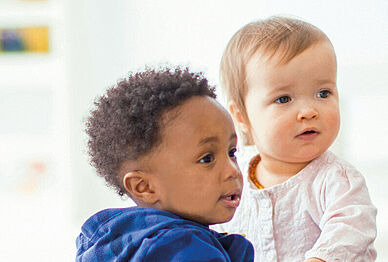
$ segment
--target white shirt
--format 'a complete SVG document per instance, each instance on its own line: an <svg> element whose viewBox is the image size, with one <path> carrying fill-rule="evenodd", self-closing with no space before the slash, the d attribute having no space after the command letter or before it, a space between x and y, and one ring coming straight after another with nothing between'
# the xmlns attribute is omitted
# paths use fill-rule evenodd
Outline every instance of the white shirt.
<svg viewBox="0 0 388 262"><path fill-rule="evenodd" d="M361 262L374 261L376 257L376 252L373 245L376 235L376 209L371 202L364 178L354 167L328 151L313 161L297 174L281 184L260 190L255 187L251 182L245 183L242 199L234 217L230 222L213 226L214 230L244 234L252 242L255 248L255 261L303 261L308 258L316 257L326 261L342 261Z"/></svg>

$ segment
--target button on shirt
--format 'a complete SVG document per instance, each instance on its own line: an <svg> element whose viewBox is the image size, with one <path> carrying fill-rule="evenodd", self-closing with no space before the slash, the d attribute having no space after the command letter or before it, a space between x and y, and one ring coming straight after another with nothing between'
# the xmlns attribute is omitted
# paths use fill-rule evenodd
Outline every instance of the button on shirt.
<svg viewBox="0 0 388 262"><path fill-rule="evenodd" d="M308 258L316 257L326 261L359 261L366 262L375 260L376 252L373 245L376 235L376 209L371 202L364 178L354 167L328 151L313 161L297 174L281 184L259 190L253 183L246 181L241 202L233 219L228 223L212 226L216 231L234 233L244 233L253 244L255 248L255 261L303 261Z"/></svg>

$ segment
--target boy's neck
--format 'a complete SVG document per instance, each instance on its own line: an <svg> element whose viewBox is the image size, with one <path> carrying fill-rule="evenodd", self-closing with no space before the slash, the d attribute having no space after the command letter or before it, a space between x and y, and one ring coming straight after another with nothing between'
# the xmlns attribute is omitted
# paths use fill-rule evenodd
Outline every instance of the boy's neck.
<svg viewBox="0 0 388 262"><path fill-rule="evenodd" d="M301 163L295 163L285 162L262 155L260 155L261 159L256 168L256 176L261 185L265 187L270 187L275 185L280 184L287 180L291 177L295 175L299 172L305 167L309 164L309 162Z"/></svg>

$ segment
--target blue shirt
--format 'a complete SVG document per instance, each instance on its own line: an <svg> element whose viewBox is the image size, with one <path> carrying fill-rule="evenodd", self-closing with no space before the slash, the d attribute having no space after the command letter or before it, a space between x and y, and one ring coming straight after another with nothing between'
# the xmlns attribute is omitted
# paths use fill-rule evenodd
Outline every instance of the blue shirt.
<svg viewBox="0 0 388 262"><path fill-rule="evenodd" d="M141 207L131 207L118 209L107 209L99 212L88 219L82 227L82 231L76 240L77 250L76 261L82 262L91 261L215 261L253 261L254 253L251 243L242 236L235 234L218 233L207 226L182 218L172 213L151 208Z"/></svg>

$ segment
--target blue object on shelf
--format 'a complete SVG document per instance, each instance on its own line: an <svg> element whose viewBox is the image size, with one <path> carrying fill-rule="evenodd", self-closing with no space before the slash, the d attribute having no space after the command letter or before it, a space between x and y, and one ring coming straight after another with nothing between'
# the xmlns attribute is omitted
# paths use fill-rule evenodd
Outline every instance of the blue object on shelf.
<svg viewBox="0 0 388 262"><path fill-rule="evenodd" d="M19 32L18 32L14 30L3 30L1 33L1 43L2 51L6 52L9 51L24 51L25 49L23 42L22 37Z"/></svg>

